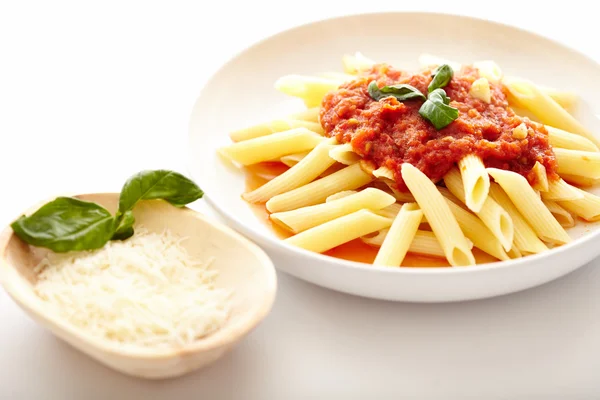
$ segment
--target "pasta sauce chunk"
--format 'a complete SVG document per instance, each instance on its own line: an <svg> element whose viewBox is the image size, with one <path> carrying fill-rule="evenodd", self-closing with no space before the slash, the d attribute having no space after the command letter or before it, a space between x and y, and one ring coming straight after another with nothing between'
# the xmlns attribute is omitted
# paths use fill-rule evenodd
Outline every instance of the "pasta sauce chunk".
<svg viewBox="0 0 600 400"><path fill-rule="evenodd" d="M455 164L468 154L477 154L483 161L485 166L514 171L526 177L531 184L535 184L535 174L532 169L537 161L545 167L549 179L558 179L556 157L549 144L548 133L543 125L518 116L509 108L506 95L501 85L490 83L491 99L489 104L469 94L473 82L480 77L476 69L468 66L457 72L444 89L451 101L450 105L460 110L458 118L441 130L436 130L432 124L418 114L423 100L414 99L400 102L394 96L375 101L369 95L367 89L369 83L375 79L379 87L404 83L411 85L426 94L431 78L431 69L412 75L393 68L386 64L377 64L356 79L327 94L323 99L320 117L320 121L328 136L335 136L340 143L350 143L359 155L379 167L383 166L392 170L399 190L407 191L400 172L401 163L408 162L415 166L435 182L440 180ZM527 135L513 135L513 129L523 124L527 127Z"/></svg>

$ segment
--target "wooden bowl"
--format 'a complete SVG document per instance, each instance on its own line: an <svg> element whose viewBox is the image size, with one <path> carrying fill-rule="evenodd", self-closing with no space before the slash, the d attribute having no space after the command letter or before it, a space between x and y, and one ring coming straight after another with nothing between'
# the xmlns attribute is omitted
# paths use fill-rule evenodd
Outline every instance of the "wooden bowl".
<svg viewBox="0 0 600 400"><path fill-rule="evenodd" d="M31 269L41 260L40 251L20 240L8 226L0 236L0 283L19 306L37 322L74 347L105 365L126 374L149 379L176 377L208 365L218 359L236 344L264 319L271 309L276 293L276 274L272 262L260 248L231 229L188 208L177 208L163 201L140 202L134 210L137 223L143 224L150 232L160 232L168 227L172 232L190 238L182 243L191 255L203 259L215 257L212 267L220 271L215 286L233 290L231 314L226 324L218 331L187 346L171 349L133 348L92 336L49 311L45 303L34 293L33 286L37 278ZM83 200L96 202L114 213L117 208L119 195L115 193L99 193L75 196Z"/></svg>

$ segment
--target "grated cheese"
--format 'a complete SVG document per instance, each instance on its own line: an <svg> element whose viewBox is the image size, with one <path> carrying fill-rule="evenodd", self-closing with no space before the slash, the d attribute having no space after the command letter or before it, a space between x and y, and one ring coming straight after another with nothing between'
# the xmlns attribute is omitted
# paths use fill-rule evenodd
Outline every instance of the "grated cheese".
<svg viewBox="0 0 600 400"><path fill-rule="evenodd" d="M161 234L147 232L143 227L137 227L135 235L124 241L112 241L100 250L59 254L50 253L34 268L39 277L35 287L36 294L48 303L56 313L92 335L125 344L141 346L179 346L188 344L219 329L226 322L229 312L229 291L213 287L217 271L209 269L212 259L205 263L192 258L180 244L184 239L167 230Z"/></svg>

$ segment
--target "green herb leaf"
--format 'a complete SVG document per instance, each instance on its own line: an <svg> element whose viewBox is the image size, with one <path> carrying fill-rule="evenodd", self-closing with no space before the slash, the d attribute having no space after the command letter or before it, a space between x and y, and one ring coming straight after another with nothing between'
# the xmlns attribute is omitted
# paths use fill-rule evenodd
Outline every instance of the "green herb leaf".
<svg viewBox="0 0 600 400"><path fill-rule="evenodd" d="M181 174L172 171L164 170L149 170L140 172L128 179L121 191L119 203L119 215L120 215L133 208L137 202L141 200L160 199L166 200L174 206L181 207L202 197L204 192L193 182Z"/></svg>
<svg viewBox="0 0 600 400"><path fill-rule="evenodd" d="M133 224L135 223L135 219L131 210L128 210L117 218L118 223L118 227L117 227L115 232L111 238L111 240L124 240L130 237L134 234Z"/></svg>
<svg viewBox="0 0 600 400"><path fill-rule="evenodd" d="M443 88L449 83L453 76L453 71L451 67L446 64L442 64L435 69L432 73L433 78L428 87L428 92L430 93L439 88Z"/></svg>
<svg viewBox="0 0 600 400"><path fill-rule="evenodd" d="M426 100L426 97L416 88L407 84L401 84L386 86L379 88L375 80L368 85L368 92L371 98L377 101L391 96L396 98L399 101L404 101L414 99L419 99Z"/></svg>
<svg viewBox="0 0 600 400"><path fill-rule="evenodd" d="M35 246L48 248L58 253L76 250L90 250L100 248L106 244L113 234L114 228L114 219L108 210L95 203L88 202L73 198L59 197L43 206L30 216L22 216L10 225L17 236L26 242Z"/></svg>
<svg viewBox="0 0 600 400"><path fill-rule="evenodd" d="M443 89L437 89L429 94L427 101L423 104L419 110L419 114L424 118L431 122L437 130L439 130L445 127L458 118L459 110L449 105L450 100Z"/></svg>

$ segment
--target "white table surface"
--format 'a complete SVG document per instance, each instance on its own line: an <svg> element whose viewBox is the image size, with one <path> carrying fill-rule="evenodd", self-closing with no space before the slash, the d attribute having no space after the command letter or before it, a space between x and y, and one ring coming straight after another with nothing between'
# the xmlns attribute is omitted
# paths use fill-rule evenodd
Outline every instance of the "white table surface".
<svg viewBox="0 0 600 400"><path fill-rule="evenodd" d="M208 399L240 399L249 400L322 398L333 399L599 399L600 391L600 261L595 261L563 279L528 291L489 300L440 305L403 304L374 301L328 291L280 273L278 297L271 315L240 345L213 366L178 380L150 382L120 375L85 357L35 324L0 289L0 399ZM71 2L0 1L0 168L2 178L0 222L6 224L27 206L43 198L62 192L117 191L127 176L143 168L167 168L185 171L183 160L188 117L202 84L221 63L254 41L285 28L312 20L347 13L383 10L422 10L468 14L513 24L555 38L600 60L599 25L594 11L583 2L571 1L559 4L509 1L502 7L493 2L422 1L411 4L400 0L388 2L327 2L247 1L133 2L129 1ZM201 201L196 206L206 211Z"/></svg>

